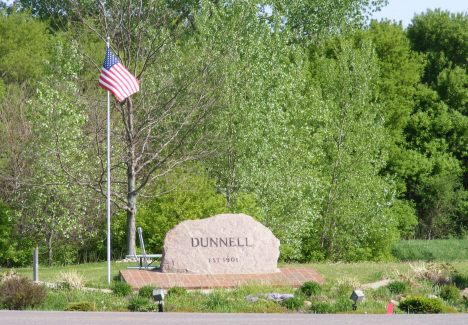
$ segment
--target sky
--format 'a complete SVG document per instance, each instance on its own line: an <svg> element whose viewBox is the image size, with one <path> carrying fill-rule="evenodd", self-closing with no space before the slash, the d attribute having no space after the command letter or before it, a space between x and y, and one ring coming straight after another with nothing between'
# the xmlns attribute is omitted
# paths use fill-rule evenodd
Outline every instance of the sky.
<svg viewBox="0 0 468 325"><path fill-rule="evenodd" d="M468 0L388 0L390 3L379 12L374 14L371 18L379 20L385 18L399 22L402 21L403 27L406 28L410 23L415 14L419 14L429 9L433 10L437 8L450 11L451 13L464 12L468 12Z"/></svg>

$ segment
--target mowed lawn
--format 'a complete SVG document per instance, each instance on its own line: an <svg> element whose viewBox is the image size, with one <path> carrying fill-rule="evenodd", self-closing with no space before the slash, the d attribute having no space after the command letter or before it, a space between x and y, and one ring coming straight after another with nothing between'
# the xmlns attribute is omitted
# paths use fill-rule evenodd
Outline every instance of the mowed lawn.
<svg viewBox="0 0 468 325"><path fill-rule="evenodd" d="M297 263L291 264L280 263L278 267L312 267L324 278L326 282L352 282L364 284L380 280L382 278L397 278L398 275L410 275L412 267L417 266L423 263L426 265L437 265L446 264L446 262L417 262L368 262L346 263L319 263L301 264ZM99 263L93 263L68 266L44 267L40 267L39 280L47 282L55 282L57 277L60 273L75 270L79 273L83 274L86 286L97 288L105 288L109 287L107 283L107 262L101 262ZM119 274L119 270L124 269L128 266L133 266L137 263L119 263L111 262L111 278L114 279ZM468 274L468 263L465 261L456 261L448 263L452 266L459 272L463 274ZM32 279L33 273L32 268L19 268L14 270L18 273L26 276ZM2 268L0 274L12 269Z"/></svg>

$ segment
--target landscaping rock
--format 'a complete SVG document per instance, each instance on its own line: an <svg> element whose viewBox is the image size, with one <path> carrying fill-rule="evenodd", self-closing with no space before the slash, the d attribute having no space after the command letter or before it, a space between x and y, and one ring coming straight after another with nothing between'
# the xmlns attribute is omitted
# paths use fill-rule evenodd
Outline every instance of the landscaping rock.
<svg viewBox="0 0 468 325"><path fill-rule="evenodd" d="M161 263L161 271L165 273L219 274L237 274L270 273L277 272L277 262L279 255L279 248L280 242L269 229L246 214L221 214L205 219L184 221L175 227L166 234L163 247L163 255Z"/></svg>

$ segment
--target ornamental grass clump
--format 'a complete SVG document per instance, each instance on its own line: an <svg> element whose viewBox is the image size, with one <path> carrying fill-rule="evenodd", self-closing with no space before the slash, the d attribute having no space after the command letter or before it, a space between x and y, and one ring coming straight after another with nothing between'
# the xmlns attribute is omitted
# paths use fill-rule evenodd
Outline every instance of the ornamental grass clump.
<svg viewBox="0 0 468 325"><path fill-rule="evenodd" d="M76 270L72 270L67 272L62 272L57 276L57 280L55 280L65 288L70 289L80 289L84 287L84 278L82 274L78 274Z"/></svg>
<svg viewBox="0 0 468 325"><path fill-rule="evenodd" d="M123 297L129 295L133 292L131 285L125 282L115 282L113 287L112 290L114 291L115 295Z"/></svg>
<svg viewBox="0 0 468 325"><path fill-rule="evenodd" d="M17 275L19 276L9 277L5 282L4 280L0 288L0 304L3 304L7 308L11 310L21 310L41 304L48 293L46 287L34 283L24 276Z"/></svg>
<svg viewBox="0 0 468 325"><path fill-rule="evenodd" d="M144 298L149 299L153 297L153 289L157 289L156 288L155 286L148 285L140 288L138 293L139 297L143 297Z"/></svg>
<svg viewBox="0 0 468 325"><path fill-rule="evenodd" d="M187 292L186 288L182 287L175 286L171 288L167 291L167 294L168 296L179 297L186 294Z"/></svg>

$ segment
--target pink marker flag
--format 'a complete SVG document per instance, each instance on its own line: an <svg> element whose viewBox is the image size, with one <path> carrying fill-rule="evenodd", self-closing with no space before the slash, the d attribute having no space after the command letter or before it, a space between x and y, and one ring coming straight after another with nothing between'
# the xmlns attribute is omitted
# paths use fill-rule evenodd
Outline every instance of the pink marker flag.
<svg viewBox="0 0 468 325"><path fill-rule="evenodd" d="M394 305L393 303L389 303L387 307L387 314L393 314Z"/></svg>
<svg viewBox="0 0 468 325"><path fill-rule="evenodd" d="M120 101L122 101L133 94L139 91L139 80L134 77L119 61L111 51L107 48L104 62L99 81L99 85L111 93Z"/></svg>

